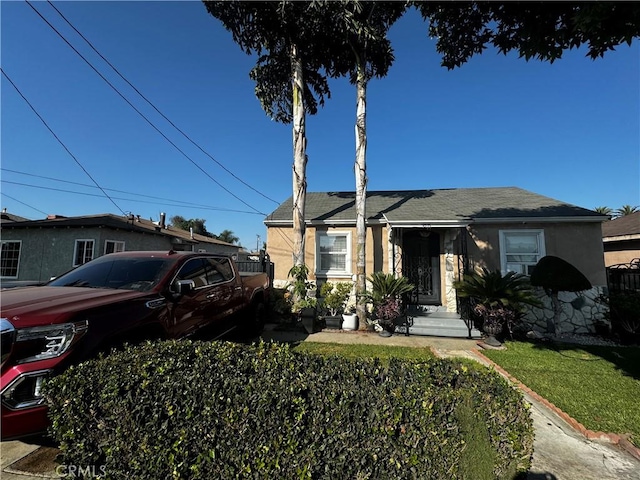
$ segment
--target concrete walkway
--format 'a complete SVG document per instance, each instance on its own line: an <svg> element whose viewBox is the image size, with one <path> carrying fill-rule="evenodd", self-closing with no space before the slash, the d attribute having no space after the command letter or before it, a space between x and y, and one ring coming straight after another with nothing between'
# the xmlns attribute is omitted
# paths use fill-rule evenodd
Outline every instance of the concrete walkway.
<svg viewBox="0 0 640 480"><path fill-rule="evenodd" d="M615 445L609 443L590 440L583 436L557 413L532 395L524 392L526 400L530 403L535 432L533 463L527 479L534 480L640 480L640 460ZM442 357L467 357L488 365L488 360L478 353L477 340L396 335L386 339L370 332L325 331L309 335L303 332L275 331L272 325L268 325L261 337L266 341L295 342L309 341L325 343L394 345L428 349ZM0 478L8 480L33 480L45 478L59 478L54 469L52 450L35 444L15 441L0 443L1 469Z"/></svg>

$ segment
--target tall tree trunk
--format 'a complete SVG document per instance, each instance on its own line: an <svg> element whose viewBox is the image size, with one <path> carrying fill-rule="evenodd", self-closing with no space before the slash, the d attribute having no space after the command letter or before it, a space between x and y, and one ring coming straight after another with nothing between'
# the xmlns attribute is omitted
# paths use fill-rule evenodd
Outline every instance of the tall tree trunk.
<svg viewBox="0 0 640 480"><path fill-rule="evenodd" d="M364 66L359 64L357 81L356 85L357 91L356 122L355 129L356 155L354 168L355 172L356 188L355 200L356 216L356 310L359 320L360 330L367 329L366 318L366 305L364 295L366 291L366 189L367 185L366 168L366 148L367 144L366 131L366 95L367 81L365 77Z"/></svg>
<svg viewBox="0 0 640 480"><path fill-rule="evenodd" d="M307 165L305 126L305 112L303 96L304 87L302 63L296 46L294 43L291 47L291 57L293 92L293 154L294 158L293 167L293 265L305 265L305 223L304 219L306 195L306 163Z"/></svg>

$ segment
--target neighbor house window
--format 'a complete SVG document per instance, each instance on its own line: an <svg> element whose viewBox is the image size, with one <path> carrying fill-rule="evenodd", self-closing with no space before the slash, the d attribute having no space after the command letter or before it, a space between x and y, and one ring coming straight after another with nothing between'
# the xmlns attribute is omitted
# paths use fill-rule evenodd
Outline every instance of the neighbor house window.
<svg viewBox="0 0 640 480"><path fill-rule="evenodd" d="M94 240L90 239L82 239L80 240L76 240L75 245L74 262L73 266L78 266L83 264L93 259L94 253Z"/></svg>
<svg viewBox="0 0 640 480"><path fill-rule="evenodd" d="M105 247L104 252L105 256L107 254L119 252L123 252L125 249L125 243L124 241L120 241L106 240L105 243Z"/></svg>
<svg viewBox="0 0 640 480"><path fill-rule="evenodd" d="M347 232L318 232L316 240L316 274L337 275L351 275L351 233Z"/></svg>
<svg viewBox="0 0 640 480"><path fill-rule="evenodd" d="M21 246L21 241L4 241L1 243L0 258L0 276L10 278L18 278L18 273L19 261Z"/></svg>
<svg viewBox="0 0 640 480"><path fill-rule="evenodd" d="M542 257L545 256L545 249L544 234L543 230L500 230L500 244L501 266L502 272L508 272L510 271L527 275L531 275L533 268Z"/></svg>

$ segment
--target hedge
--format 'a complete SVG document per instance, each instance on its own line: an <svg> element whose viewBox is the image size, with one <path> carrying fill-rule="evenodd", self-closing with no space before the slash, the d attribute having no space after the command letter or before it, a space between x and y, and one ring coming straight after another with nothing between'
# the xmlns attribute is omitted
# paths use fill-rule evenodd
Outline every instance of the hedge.
<svg viewBox="0 0 640 480"><path fill-rule="evenodd" d="M262 343L251 345L217 342L168 341L151 342L111 353L68 369L45 384L45 395L50 405L51 435L59 443L65 465L102 465L108 478L162 479L167 478L202 479L285 479L510 478L530 467L533 441L532 421L520 394L493 371L453 361L433 360L423 363L393 360L384 365L377 360L352 360L296 352L285 345Z"/></svg>

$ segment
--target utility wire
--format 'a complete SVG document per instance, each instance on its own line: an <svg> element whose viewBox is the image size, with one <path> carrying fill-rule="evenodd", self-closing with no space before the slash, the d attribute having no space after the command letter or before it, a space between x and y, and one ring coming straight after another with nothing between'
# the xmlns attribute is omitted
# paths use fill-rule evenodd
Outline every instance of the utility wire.
<svg viewBox="0 0 640 480"><path fill-rule="evenodd" d="M0 66L0 71L11 84L31 109L60 144L80 167L85 173L102 192L106 198L110 200L123 215L127 215L125 213L90 174L80 162L60 139L43 118L37 111L7 74Z"/></svg>
<svg viewBox="0 0 640 480"><path fill-rule="evenodd" d="M181 134L192 144L217 164L225 171L241 183L266 199L271 201L276 204L280 203L261 192L247 183L232 172L205 150L197 143L193 140L182 130L177 126L163 113L124 76L108 59L104 57L88 39L64 16L50 0L47 0L49 4L70 27L87 43L94 52L112 68L119 77L123 80L163 118Z"/></svg>
<svg viewBox="0 0 640 480"><path fill-rule="evenodd" d="M25 1L30 7L74 52L84 60L87 65L99 75L101 79L107 83L119 96L155 130L180 153L204 174L221 188L242 203L256 212L266 216L265 214L243 200L221 184L216 180L192 159L172 141L137 108L103 75L53 26L29 1Z"/></svg>
<svg viewBox="0 0 640 480"><path fill-rule="evenodd" d="M45 215L45 216L49 215L47 213L23 202L3 192L0 192L2 195L14 201L30 208Z"/></svg>
<svg viewBox="0 0 640 480"><path fill-rule="evenodd" d="M95 197L101 197L101 195L84 192L71 191L52 187L48 187L17 182L2 179L0 182L3 183L29 187L74 194ZM208 210L222 211L236 213L242 213L256 215L262 215L262 213L250 211L246 211L213 207L203 206L190 206L190 208L194 208ZM177 207L184 207L186 205L161 203L127 198L115 197L111 197L115 199L131 202L144 203ZM121 210L124 216L126 213Z"/></svg>
<svg viewBox="0 0 640 480"><path fill-rule="evenodd" d="M159 200L166 202L170 202L187 206L199 207L209 209L217 209L220 207L215 207L208 205L198 204L191 202L186 202L181 200L177 200L131 192L108 188L105 187L104 190L113 192ZM24 172L14 170L6 168L0 168L3 171L38 178L69 184L91 188L96 188L95 186L78 182L60 179ZM255 214L255 212L246 212L248 213ZM173 206L179 206L178 204Z"/></svg>

